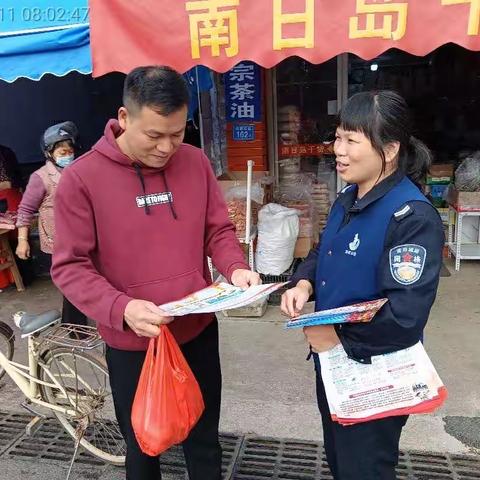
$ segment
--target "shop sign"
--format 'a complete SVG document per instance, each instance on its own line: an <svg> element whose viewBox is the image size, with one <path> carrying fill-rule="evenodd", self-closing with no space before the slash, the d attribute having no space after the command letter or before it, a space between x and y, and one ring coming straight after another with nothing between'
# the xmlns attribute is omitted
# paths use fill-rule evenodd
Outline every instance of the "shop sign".
<svg viewBox="0 0 480 480"><path fill-rule="evenodd" d="M251 121L259 121L261 118L261 77L260 67L252 62L241 62L224 75L225 88L226 122Z"/></svg>
<svg viewBox="0 0 480 480"><path fill-rule="evenodd" d="M233 140L238 141L251 141L255 140L255 124L249 124L247 125L243 124L233 124Z"/></svg>
<svg viewBox="0 0 480 480"><path fill-rule="evenodd" d="M321 156L331 154L333 154L333 143L328 144L306 144L284 145L279 145L279 156L282 158L294 157Z"/></svg>
<svg viewBox="0 0 480 480"><path fill-rule="evenodd" d="M403 50L418 56L426 55L443 44L452 42L474 51L480 51L480 0L237 0L168 0L168 16L158 6L158 0L143 0L139 3L122 0L90 0L91 44L95 77L111 71L126 72L139 65L158 64L158 59L182 72L201 64L219 72L226 72L239 63L247 65L246 60L253 61L267 69L295 54L316 65L346 51L366 59L372 59L391 48ZM247 114L250 105L242 108Z"/></svg>

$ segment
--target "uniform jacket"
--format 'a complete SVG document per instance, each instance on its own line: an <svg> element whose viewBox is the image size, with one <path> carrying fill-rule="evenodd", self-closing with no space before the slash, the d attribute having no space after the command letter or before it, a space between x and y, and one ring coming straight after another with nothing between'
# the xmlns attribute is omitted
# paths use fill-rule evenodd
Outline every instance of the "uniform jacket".
<svg viewBox="0 0 480 480"><path fill-rule="evenodd" d="M442 261L444 234L442 222L436 210L413 183L400 172L396 172L377 185L361 199L357 201L357 187L353 185L346 188L339 196L333 207L319 245L299 267L292 278L292 285L302 279L307 279L314 285L316 310L340 307L358 302L386 297L389 301L379 312L370 323L336 325L335 329L348 355L355 360L368 363L371 356L387 353L411 346L420 340L436 295Z"/></svg>

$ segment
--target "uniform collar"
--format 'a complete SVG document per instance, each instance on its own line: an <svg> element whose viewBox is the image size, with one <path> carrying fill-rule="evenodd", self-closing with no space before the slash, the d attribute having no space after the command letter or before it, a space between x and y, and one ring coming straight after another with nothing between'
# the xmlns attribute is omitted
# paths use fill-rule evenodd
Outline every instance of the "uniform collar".
<svg viewBox="0 0 480 480"><path fill-rule="evenodd" d="M364 197L357 201L357 194L358 188L355 184L353 188L349 189L339 200L341 204L347 211L357 213L361 211L371 204L380 199L402 181L405 176L403 172L399 170L390 175L372 188Z"/></svg>

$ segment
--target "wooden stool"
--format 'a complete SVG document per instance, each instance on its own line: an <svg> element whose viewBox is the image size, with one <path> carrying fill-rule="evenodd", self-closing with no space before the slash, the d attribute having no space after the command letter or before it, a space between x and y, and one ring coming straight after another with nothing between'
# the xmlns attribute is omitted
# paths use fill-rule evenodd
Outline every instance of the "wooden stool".
<svg viewBox="0 0 480 480"><path fill-rule="evenodd" d="M0 271L7 269L11 269L17 289L20 292L25 290L22 278L19 271L18 267L16 263L15 257L11 249L8 239L8 234L12 230L0 229L0 252L3 254L1 255L6 257L6 263L0 264Z"/></svg>

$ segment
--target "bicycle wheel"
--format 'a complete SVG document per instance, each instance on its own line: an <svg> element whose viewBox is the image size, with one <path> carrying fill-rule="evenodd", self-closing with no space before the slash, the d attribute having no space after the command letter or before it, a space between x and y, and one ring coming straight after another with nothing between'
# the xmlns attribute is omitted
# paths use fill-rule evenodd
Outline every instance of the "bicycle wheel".
<svg viewBox="0 0 480 480"><path fill-rule="evenodd" d="M0 322L0 350L3 354L8 360L12 360L14 352L14 340L13 331L8 325L3 322ZM4 368L0 367L0 380L4 376L5 372Z"/></svg>
<svg viewBox="0 0 480 480"><path fill-rule="evenodd" d="M41 394L44 401L63 407L68 407L77 413L72 416L53 410L54 414L68 433L75 439L78 431L86 427L85 432L80 445L92 454L102 460L115 465L123 465L125 461L125 454L126 450L123 438L115 419L112 394L110 388L108 370L104 362L92 354L61 347L57 347L46 351L42 356L43 364L39 364L39 376L40 380L51 383L53 377L63 390L44 385L40 385Z"/></svg>

